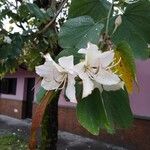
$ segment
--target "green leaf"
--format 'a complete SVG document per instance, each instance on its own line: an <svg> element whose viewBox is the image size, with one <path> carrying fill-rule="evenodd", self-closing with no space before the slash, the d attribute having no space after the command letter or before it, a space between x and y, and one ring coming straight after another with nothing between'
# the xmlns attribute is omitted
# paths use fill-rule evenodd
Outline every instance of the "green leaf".
<svg viewBox="0 0 150 150"><path fill-rule="evenodd" d="M40 20L45 19L45 15L36 4L31 3L27 3L27 8L29 9L30 13L31 13L39 19L42 19Z"/></svg>
<svg viewBox="0 0 150 150"><path fill-rule="evenodd" d="M53 8L48 8L46 11L47 15L50 17L54 17L54 13L52 9Z"/></svg>
<svg viewBox="0 0 150 150"><path fill-rule="evenodd" d="M150 26L149 28L150 22L150 1L146 0L141 0L136 3L131 4L127 6L125 12L122 16L122 23L118 28L113 36L113 40L116 44L122 40L123 40L127 41L130 45L134 52L134 55L138 58L148 58L149 56L149 52L147 44L150 43Z"/></svg>
<svg viewBox="0 0 150 150"><path fill-rule="evenodd" d="M129 98L127 92L124 90L120 90L116 91L103 91L102 93L103 101L104 99L105 111L106 111L108 116L113 120L115 126L118 128L118 127L123 128L127 128L131 126L133 121L133 117L130 107L129 102Z"/></svg>
<svg viewBox="0 0 150 150"><path fill-rule="evenodd" d="M113 133L115 132L115 128L127 128L131 126L133 121L133 116L130 108L128 95L126 91L125 90L111 91L103 91L102 94L100 93L98 89L95 89L92 93L92 94L85 98L79 101L77 105L77 116L78 120L82 126L86 129L91 133L98 136L100 129L106 129L108 133Z"/></svg>
<svg viewBox="0 0 150 150"><path fill-rule="evenodd" d="M91 133L98 136L100 128L108 127L109 125L106 115L104 111L104 107L103 107L101 99L99 90L97 89L95 89L92 93L92 94L85 98L79 101L77 105L77 117L81 125L85 128Z"/></svg>
<svg viewBox="0 0 150 150"><path fill-rule="evenodd" d="M89 0L72 0L71 5L69 11L69 18L75 18L75 17L87 15L92 17L95 21L98 21L102 19L107 17L108 11L110 7L110 3L108 1L104 0L91 0L93 1Z"/></svg>
<svg viewBox="0 0 150 150"><path fill-rule="evenodd" d="M39 103L40 103L44 96L45 96L46 92L46 91L41 85L38 92L36 95L36 102Z"/></svg>
<svg viewBox="0 0 150 150"><path fill-rule="evenodd" d="M10 36L11 40L12 40L11 44L5 43L0 44L0 59L16 58L20 56L18 55L20 55L22 51L21 51L24 44L24 37L18 34L19 33L14 33L14 34Z"/></svg>
<svg viewBox="0 0 150 150"><path fill-rule="evenodd" d="M88 42L93 42L91 43L97 44L100 37L100 34L103 27L103 24L99 23L95 23L91 17L87 16L82 16L73 19L69 19L61 28L59 35L59 43L61 47L66 48L75 48L79 49L85 47L86 47Z"/></svg>
<svg viewBox="0 0 150 150"><path fill-rule="evenodd" d="M31 15L30 17L30 11L27 3L27 6L26 4L22 4L22 6L21 4L17 11L17 13L23 20L21 21L25 21L26 19L30 19Z"/></svg>

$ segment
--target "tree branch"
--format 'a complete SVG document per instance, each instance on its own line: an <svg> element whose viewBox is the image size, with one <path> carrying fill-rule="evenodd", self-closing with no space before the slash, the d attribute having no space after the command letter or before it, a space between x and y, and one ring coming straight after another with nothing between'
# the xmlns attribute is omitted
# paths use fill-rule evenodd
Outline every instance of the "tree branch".
<svg viewBox="0 0 150 150"><path fill-rule="evenodd" d="M40 34L46 31L56 19L62 10L64 6L68 0L64 0L61 4L59 9L58 10L56 14L53 18L42 30L37 33Z"/></svg>

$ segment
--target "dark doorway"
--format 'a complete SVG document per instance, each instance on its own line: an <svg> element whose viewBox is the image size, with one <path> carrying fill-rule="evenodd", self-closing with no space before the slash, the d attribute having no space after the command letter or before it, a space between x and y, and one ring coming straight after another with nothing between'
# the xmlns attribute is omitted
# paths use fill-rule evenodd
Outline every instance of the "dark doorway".
<svg viewBox="0 0 150 150"><path fill-rule="evenodd" d="M26 78L26 90L27 88L26 93L26 107L25 114L25 118L32 118L32 109L34 97L34 92L35 78Z"/></svg>

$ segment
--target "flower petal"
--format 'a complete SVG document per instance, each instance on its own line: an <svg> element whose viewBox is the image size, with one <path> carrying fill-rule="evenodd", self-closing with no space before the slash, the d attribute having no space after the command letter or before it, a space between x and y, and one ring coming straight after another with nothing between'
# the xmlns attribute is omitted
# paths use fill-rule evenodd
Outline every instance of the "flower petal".
<svg viewBox="0 0 150 150"><path fill-rule="evenodd" d="M86 54L87 53L87 49L82 48L77 52L81 54Z"/></svg>
<svg viewBox="0 0 150 150"><path fill-rule="evenodd" d="M94 89L97 88L98 88L101 93L102 93L103 90L102 85L96 82L94 82Z"/></svg>
<svg viewBox="0 0 150 150"><path fill-rule="evenodd" d="M103 85L104 90L109 91L115 91L120 89L124 89L124 82L122 81L117 84L113 85L111 85L107 86L109 85Z"/></svg>
<svg viewBox="0 0 150 150"><path fill-rule="evenodd" d="M90 50L94 51L98 51L98 49L99 49L97 45L93 44L90 42L88 42L87 47L87 51Z"/></svg>
<svg viewBox="0 0 150 150"><path fill-rule="evenodd" d="M48 80L43 78L42 83L41 81L41 86L46 90L54 90L59 88L60 84L54 80Z"/></svg>
<svg viewBox="0 0 150 150"><path fill-rule="evenodd" d="M64 72L64 69L55 62L52 58L48 52L45 56L44 54L44 57L47 63L48 62L52 62L54 66L58 69L59 72Z"/></svg>
<svg viewBox="0 0 150 150"><path fill-rule="evenodd" d="M86 64L83 62L81 62L79 63L74 66L74 70L78 75L82 80L82 74L84 74L85 70L84 65Z"/></svg>
<svg viewBox="0 0 150 150"><path fill-rule="evenodd" d="M84 98L91 94L94 88L94 85L92 81L88 76L86 73L84 76L84 79L82 79L83 83L83 91L82 98Z"/></svg>
<svg viewBox="0 0 150 150"><path fill-rule="evenodd" d="M54 66L52 62L45 62L43 65L37 66L35 68L37 74L42 77L48 78L53 72Z"/></svg>
<svg viewBox="0 0 150 150"><path fill-rule="evenodd" d="M45 56L44 54L45 61L53 61L53 60L49 53L48 52Z"/></svg>
<svg viewBox="0 0 150 150"><path fill-rule="evenodd" d="M114 55L114 51L112 49L111 51L107 51L99 54L100 62L102 67L105 68L111 63L113 62Z"/></svg>
<svg viewBox="0 0 150 150"><path fill-rule="evenodd" d="M120 78L115 74L111 72L107 71L103 69L100 69L99 73L98 74L94 76L95 81L101 84L106 85L111 85L118 84L120 82Z"/></svg>
<svg viewBox="0 0 150 150"><path fill-rule="evenodd" d="M85 66L84 62L82 62L76 65L75 66L75 70L80 78L82 79L83 83L83 91L82 98L86 97L91 94L93 89L94 89L94 85L92 81L86 73L85 71L84 64Z"/></svg>
<svg viewBox="0 0 150 150"><path fill-rule="evenodd" d="M67 84L66 91L65 90L66 95L70 101L70 102L77 103L75 93L75 82L74 75L73 77L70 73L68 76L68 80Z"/></svg>
<svg viewBox="0 0 150 150"><path fill-rule="evenodd" d="M89 65L93 67L98 65L99 61L98 57L99 59L99 53L97 45L90 43L88 43L87 51L86 55L85 60L87 67Z"/></svg>
<svg viewBox="0 0 150 150"><path fill-rule="evenodd" d="M71 56L63 57L59 58L58 61L61 67L62 67L68 72L72 74L73 73L74 63L74 59L72 54Z"/></svg>

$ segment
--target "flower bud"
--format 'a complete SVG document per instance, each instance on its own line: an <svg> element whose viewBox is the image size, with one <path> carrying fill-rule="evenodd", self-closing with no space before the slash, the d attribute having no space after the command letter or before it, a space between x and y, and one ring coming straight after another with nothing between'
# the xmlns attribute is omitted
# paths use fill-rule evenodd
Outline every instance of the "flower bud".
<svg viewBox="0 0 150 150"><path fill-rule="evenodd" d="M116 19L115 22L115 27L116 27L120 26L122 22L122 18L120 14Z"/></svg>

